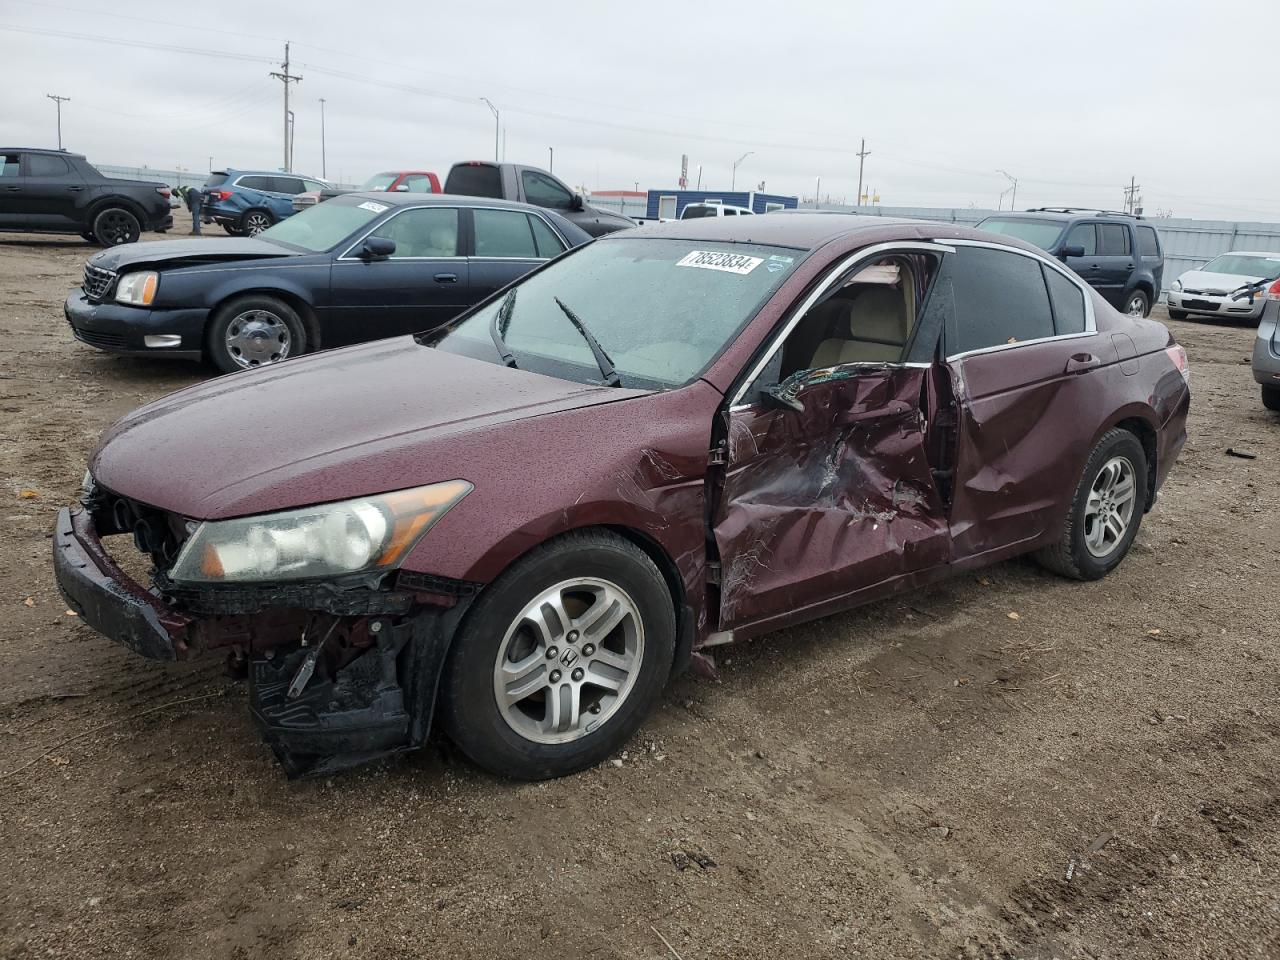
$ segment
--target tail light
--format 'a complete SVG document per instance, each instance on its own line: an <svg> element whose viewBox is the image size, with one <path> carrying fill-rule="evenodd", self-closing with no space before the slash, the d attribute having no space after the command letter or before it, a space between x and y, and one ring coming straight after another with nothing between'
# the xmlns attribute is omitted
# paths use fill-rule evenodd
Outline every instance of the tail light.
<svg viewBox="0 0 1280 960"><path fill-rule="evenodd" d="M157 187L156 192L160 194L164 199L169 199L171 195L171 191L169 187Z"/></svg>
<svg viewBox="0 0 1280 960"><path fill-rule="evenodd" d="M1267 299L1275 301L1280 301L1280 279L1278 279L1268 287L1266 291L1266 295Z"/></svg>
<svg viewBox="0 0 1280 960"><path fill-rule="evenodd" d="M219 191L216 195L219 202L225 201L229 199L233 194L229 191Z"/></svg>
<svg viewBox="0 0 1280 960"><path fill-rule="evenodd" d="M1166 348L1166 352L1175 367L1182 376L1185 382L1189 385L1190 379L1190 373L1188 361L1186 353L1183 347L1179 344L1175 343Z"/></svg>

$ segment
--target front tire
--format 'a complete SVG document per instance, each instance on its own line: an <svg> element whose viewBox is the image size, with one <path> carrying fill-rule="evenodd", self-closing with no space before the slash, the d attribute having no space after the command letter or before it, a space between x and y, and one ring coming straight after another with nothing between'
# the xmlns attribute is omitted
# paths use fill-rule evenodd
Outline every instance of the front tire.
<svg viewBox="0 0 1280 960"><path fill-rule="evenodd" d="M94 241L100 245L106 247L136 242L140 237L141 226L136 216L125 208L111 206L99 211L94 217L92 231Z"/></svg>
<svg viewBox="0 0 1280 960"><path fill-rule="evenodd" d="M514 564L483 592L463 623L446 664L441 691L442 722L453 741L478 765L497 775L534 780L568 775L599 763L627 741L654 707L668 678L674 657L676 624L673 600L663 576L648 555L626 539L603 531L572 533L539 547Z"/></svg>
<svg viewBox="0 0 1280 960"><path fill-rule="evenodd" d="M1125 313L1131 317L1144 318L1149 314L1151 307L1150 298L1144 290L1138 289L1131 293L1126 303Z"/></svg>
<svg viewBox="0 0 1280 960"><path fill-rule="evenodd" d="M1105 576L1123 560L1137 534L1146 505L1148 464L1142 444L1130 431L1116 428L1105 433L1090 455L1069 508L1062 537L1058 543L1037 552L1036 559L1046 568L1067 577L1082 580L1094 580Z"/></svg>
<svg viewBox="0 0 1280 960"><path fill-rule="evenodd" d="M239 227L240 234L244 236L255 237L274 224L274 219L268 211L257 208L246 211L242 216Z"/></svg>
<svg viewBox="0 0 1280 960"><path fill-rule="evenodd" d="M1187 311L1170 308L1168 311L1169 317L1174 320L1184 320L1189 316Z"/></svg>
<svg viewBox="0 0 1280 960"><path fill-rule="evenodd" d="M1262 401L1265 408L1272 411L1280 411L1280 387L1274 387L1265 385L1261 387Z"/></svg>
<svg viewBox="0 0 1280 960"><path fill-rule="evenodd" d="M221 371L228 373L274 364L306 352L308 345L304 326L297 312L282 299L264 295L254 295L235 299L220 307L208 328L206 347L210 358Z"/></svg>

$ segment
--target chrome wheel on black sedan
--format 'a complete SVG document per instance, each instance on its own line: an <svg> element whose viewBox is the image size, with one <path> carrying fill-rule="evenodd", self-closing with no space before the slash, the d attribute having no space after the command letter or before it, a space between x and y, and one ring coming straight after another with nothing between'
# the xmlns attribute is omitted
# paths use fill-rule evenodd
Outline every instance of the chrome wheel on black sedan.
<svg viewBox="0 0 1280 960"><path fill-rule="evenodd" d="M305 326L297 311L283 299L268 295L249 295L234 299L220 307L209 324L206 339L207 354L221 370L228 373L274 364L306 352L308 344Z"/></svg>
<svg viewBox="0 0 1280 960"><path fill-rule="evenodd" d="M671 669L675 650L675 608L665 579L650 557L632 542L602 529L569 533L530 551L484 588L463 622L451 647L441 687L440 715L450 736L474 761L495 774L536 780L568 774L602 761L629 738L655 704Z"/></svg>

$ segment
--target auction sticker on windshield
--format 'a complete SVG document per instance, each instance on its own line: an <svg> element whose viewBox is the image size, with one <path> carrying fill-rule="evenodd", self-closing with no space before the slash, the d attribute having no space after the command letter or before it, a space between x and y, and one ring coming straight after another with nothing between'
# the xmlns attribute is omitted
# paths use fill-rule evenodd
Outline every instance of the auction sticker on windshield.
<svg viewBox="0 0 1280 960"><path fill-rule="evenodd" d="M763 258L723 252L694 250L677 262L677 266L702 268L743 275L748 274L763 262Z"/></svg>
<svg viewBox="0 0 1280 960"><path fill-rule="evenodd" d="M366 201L359 204L359 208L371 211L375 213L381 213L388 209L388 206L371 201Z"/></svg>

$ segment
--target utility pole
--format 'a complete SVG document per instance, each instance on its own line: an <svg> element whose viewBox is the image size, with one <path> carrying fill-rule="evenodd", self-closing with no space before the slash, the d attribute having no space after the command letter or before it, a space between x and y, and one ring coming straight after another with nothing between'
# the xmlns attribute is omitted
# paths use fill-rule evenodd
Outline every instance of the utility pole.
<svg viewBox="0 0 1280 960"><path fill-rule="evenodd" d="M289 109L288 114L288 152L287 150L288 161L285 168L286 172L291 170L294 153L295 131L295 112Z"/></svg>
<svg viewBox="0 0 1280 960"><path fill-rule="evenodd" d="M325 98L319 98L321 110L322 172L322 179L327 179L326 166L325 135Z"/></svg>
<svg viewBox="0 0 1280 960"><path fill-rule="evenodd" d="M698 167L697 180L695 190L700 192L701 188L702 164L699 164Z"/></svg>
<svg viewBox="0 0 1280 960"><path fill-rule="evenodd" d="M815 209L820 209L820 192L821 178L820 176L816 178L815 201Z"/></svg>
<svg viewBox="0 0 1280 960"><path fill-rule="evenodd" d="M554 172L554 147L549 147L549 172Z"/></svg>
<svg viewBox="0 0 1280 960"><path fill-rule="evenodd" d="M1137 191L1141 188L1136 183L1136 177L1131 176L1131 181L1129 186L1124 188L1126 213L1127 212L1132 214L1137 204Z"/></svg>
<svg viewBox="0 0 1280 960"><path fill-rule="evenodd" d="M1003 170L998 169L996 172L1001 174L1009 180L1011 184L1011 203L1010 210L1016 209L1016 192L1018 180L1010 174Z"/></svg>
<svg viewBox="0 0 1280 960"><path fill-rule="evenodd" d="M58 149L62 150L61 129L60 118L62 102L69 102L71 98L56 95L48 94L47 97L55 102L57 110L57 137Z"/></svg>
<svg viewBox="0 0 1280 960"><path fill-rule="evenodd" d="M494 117L495 123L495 154L494 156L495 162L500 160L499 153L500 119L500 114L498 109L491 101L484 97L479 98L487 105Z"/></svg>
<svg viewBox="0 0 1280 960"><path fill-rule="evenodd" d="M871 154L865 148L865 138L861 138L860 150L857 155L859 159L858 192L856 201L856 205L860 206L862 202L863 171L865 158Z"/></svg>
<svg viewBox="0 0 1280 960"><path fill-rule="evenodd" d="M283 66L283 72L270 72L270 76L281 80L284 85L284 143L283 147L284 165L284 172L291 172L291 151L289 93L289 84L300 81L303 77L290 74L290 43L285 42L285 56Z"/></svg>
<svg viewBox="0 0 1280 960"><path fill-rule="evenodd" d="M212 173L212 158L211 154L208 158L208 168L210 173Z"/></svg>
<svg viewBox="0 0 1280 960"><path fill-rule="evenodd" d="M736 189L736 171L738 167L746 158L754 153L754 151L747 151L733 163L732 168L731 190Z"/></svg>

